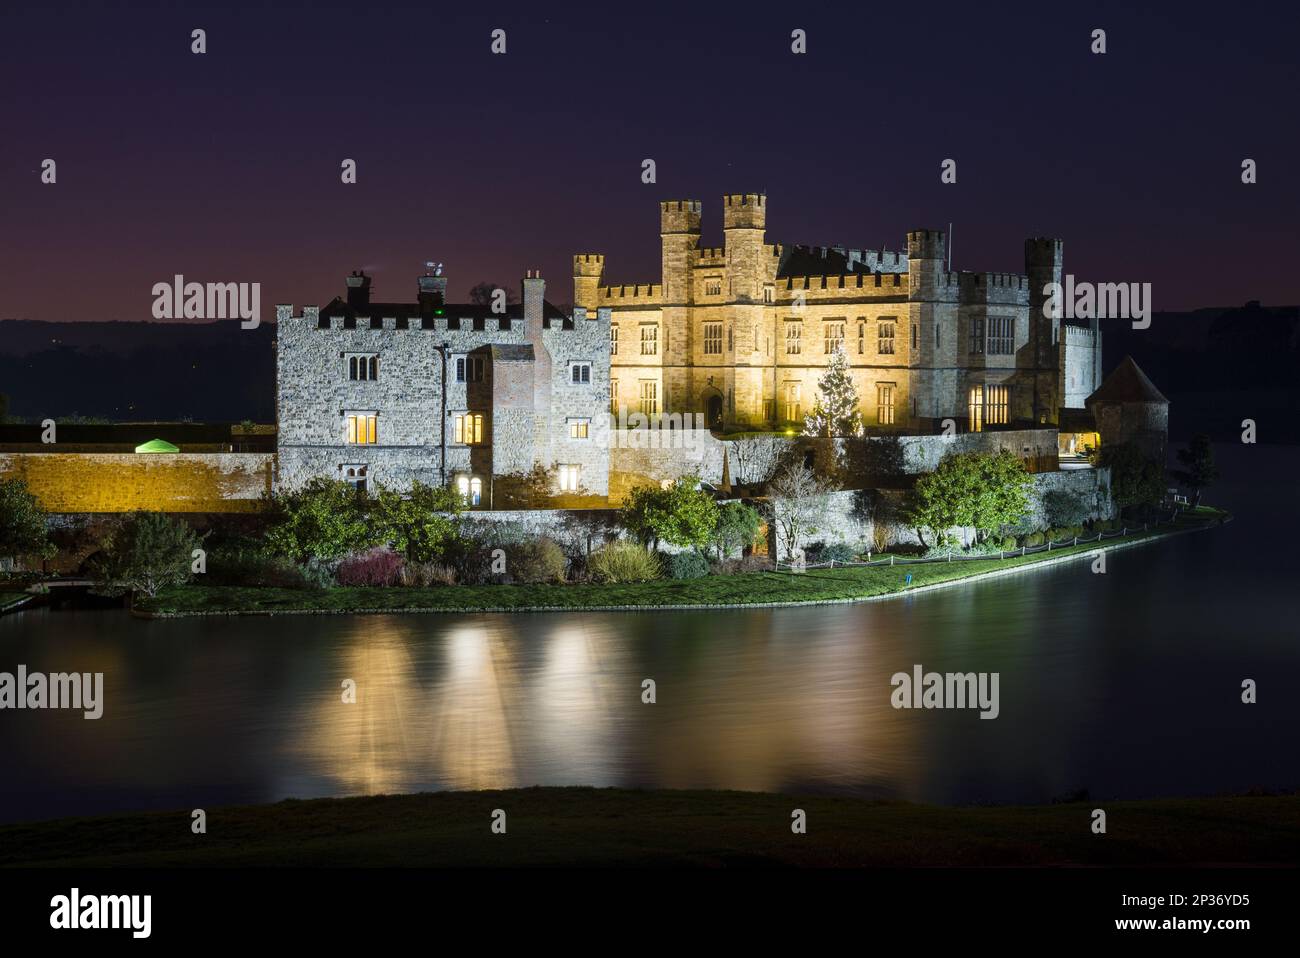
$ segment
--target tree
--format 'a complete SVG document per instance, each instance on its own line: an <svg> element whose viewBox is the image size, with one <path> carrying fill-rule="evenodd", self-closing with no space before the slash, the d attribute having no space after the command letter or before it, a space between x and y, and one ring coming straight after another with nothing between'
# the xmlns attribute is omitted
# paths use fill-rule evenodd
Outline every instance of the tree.
<svg viewBox="0 0 1300 958"><path fill-rule="evenodd" d="M483 281L473 286L469 293L469 301L474 304L484 306L491 306L496 289L502 289L505 293L505 299L507 304L518 302L518 295L512 288L489 282Z"/></svg>
<svg viewBox="0 0 1300 958"><path fill-rule="evenodd" d="M1045 519L1050 527L1069 527L1082 525L1092 514L1089 502L1079 493L1067 490L1051 490L1043 497Z"/></svg>
<svg viewBox="0 0 1300 958"><path fill-rule="evenodd" d="M138 594L153 598L162 587L184 584L191 578L195 551L203 541L189 525L157 512L137 512L130 515L120 527L111 534L102 552L91 565L96 582L95 591L105 595Z"/></svg>
<svg viewBox="0 0 1300 958"><path fill-rule="evenodd" d="M274 502L275 517L266 534L267 545L275 552L301 562L314 558L330 560L383 543L385 530L373 529L368 520L366 495L347 482L317 478L300 490L277 497Z"/></svg>
<svg viewBox="0 0 1300 958"><path fill-rule="evenodd" d="M407 495L380 486L370 504L369 515L374 532L396 551L403 554L408 561L427 562L442 557L448 546L458 538L455 518L463 509L463 498L451 488L429 486L416 480Z"/></svg>
<svg viewBox="0 0 1300 958"><path fill-rule="evenodd" d="M742 502L728 502L719 507L717 520L713 529L712 538L719 560L725 560L734 551L741 551L755 542L761 523L761 518L757 510Z"/></svg>
<svg viewBox="0 0 1300 958"><path fill-rule="evenodd" d="M768 434L740 439L730 443L736 467L736 482L747 485L765 485L775 473L782 454L788 446L787 440L780 436Z"/></svg>
<svg viewBox="0 0 1300 958"><path fill-rule="evenodd" d="M621 512L622 525L643 542L657 546L659 542L684 547L701 547L709 542L718 521L718 507L711 495L697 488L699 481L694 475L678 478L669 488L641 487L634 490Z"/></svg>
<svg viewBox="0 0 1300 958"><path fill-rule="evenodd" d="M0 479L0 557L15 558L21 555L37 554L47 558L54 554L54 548L49 539L46 523L46 517L36 498L28 489L24 480L20 478Z"/></svg>
<svg viewBox="0 0 1300 958"><path fill-rule="evenodd" d="M827 494L831 491L829 482L816 475L806 464L791 462L781 469L769 485L769 495L778 538L778 552L783 545L787 559L794 559L804 539L817 531L816 523L825 510Z"/></svg>
<svg viewBox="0 0 1300 958"><path fill-rule="evenodd" d="M967 453L950 455L941 460L935 470L919 478L914 489L909 517L924 545L923 530L928 529L933 533L935 546L941 547L950 541L949 530L954 527L974 527L977 541L983 541L991 533L1021 520L1030 510L1030 491L1033 483L1022 462L1011 453L1004 450L997 453Z"/></svg>
<svg viewBox="0 0 1300 958"><path fill-rule="evenodd" d="M809 436L834 437L861 436L864 432L864 425L858 407L859 400L851 376L847 357L841 345L836 345L831 354L826 371L818 382L818 395L812 410L805 418L803 433Z"/></svg>
<svg viewBox="0 0 1300 958"><path fill-rule="evenodd" d="M1192 508L1198 508L1203 489L1211 485L1218 479L1219 473L1209 435L1199 434L1192 437L1187 448L1178 450L1176 454L1178 460L1185 468L1173 471L1173 476L1181 485L1193 491Z"/></svg>
<svg viewBox="0 0 1300 958"><path fill-rule="evenodd" d="M968 502L968 524L976 529L977 542L983 542L989 535L1005 526L1017 523L1030 513L1030 498L1033 482L1022 461L1009 451L1003 450L996 453L973 453L975 476L975 492Z"/></svg>
<svg viewBox="0 0 1300 958"><path fill-rule="evenodd" d="M1111 473L1111 495L1120 510L1136 510L1140 512L1159 503L1165 492L1164 468L1160 464L1146 457L1138 446L1130 442L1104 445L1098 452L1096 461L1099 466L1109 468Z"/></svg>

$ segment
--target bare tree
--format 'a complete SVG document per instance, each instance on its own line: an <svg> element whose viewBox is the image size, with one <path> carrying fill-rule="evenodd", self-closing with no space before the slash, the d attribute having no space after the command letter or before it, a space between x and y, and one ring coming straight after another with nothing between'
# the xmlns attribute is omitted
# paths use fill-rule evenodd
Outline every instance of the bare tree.
<svg viewBox="0 0 1300 958"><path fill-rule="evenodd" d="M801 544L805 537L817 532L816 524L827 508L827 495L832 489L831 484L802 463L787 463L770 483L768 489L777 536L777 553L784 551L786 558L794 562L801 554Z"/></svg>
<svg viewBox="0 0 1300 958"><path fill-rule="evenodd" d="M776 471L781 456L788 443L785 438L775 435L763 435L736 440L731 443L732 454L736 467L736 482L747 485L763 485L770 481Z"/></svg>

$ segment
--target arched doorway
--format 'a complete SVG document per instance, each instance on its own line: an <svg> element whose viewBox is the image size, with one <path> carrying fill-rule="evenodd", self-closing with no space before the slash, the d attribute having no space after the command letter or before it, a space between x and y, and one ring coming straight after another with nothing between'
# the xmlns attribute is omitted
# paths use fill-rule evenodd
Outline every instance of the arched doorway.
<svg viewBox="0 0 1300 958"><path fill-rule="evenodd" d="M709 397L706 404L706 411L707 421L710 429L721 429L723 424L723 400L721 394L714 394Z"/></svg>

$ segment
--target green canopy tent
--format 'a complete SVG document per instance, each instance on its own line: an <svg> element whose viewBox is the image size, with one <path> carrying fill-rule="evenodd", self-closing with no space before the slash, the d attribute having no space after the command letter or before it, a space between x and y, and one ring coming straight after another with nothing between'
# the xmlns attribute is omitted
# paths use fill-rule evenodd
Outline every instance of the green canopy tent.
<svg viewBox="0 0 1300 958"><path fill-rule="evenodd" d="M154 439L135 448L135 453L178 453L180 448L161 439Z"/></svg>

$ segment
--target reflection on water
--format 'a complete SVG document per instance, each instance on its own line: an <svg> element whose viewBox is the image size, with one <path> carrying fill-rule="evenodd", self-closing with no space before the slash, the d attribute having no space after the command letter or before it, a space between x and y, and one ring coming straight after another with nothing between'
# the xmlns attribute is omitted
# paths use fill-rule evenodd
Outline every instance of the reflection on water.
<svg viewBox="0 0 1300 958"><path fill-rule="evenodd" d="M76 713L0 712L0 820L137 808L194 807L311 796L558 784L832 791L940 802L1043 801L1085 788L1098 797L1197 794L1300 785L1295 632L1287 565L1264 558L1274 541L1295 541L1295 516L1279 517L1267 489L1243 481L1225 464L1226 481L1214 497L1238 508L1239 520L1220 530L1115 553L1103 577L1079 563L890 602L797 609L637 614L238 618L140 623L117 611L31 612L0 618L0 669L104 671L106 716L96 723ZM889 705L889 676L919 663L928 670L1000 672L1001 717L981 722L976 712L896 711ZM1262 450L1279 474L1297 464L1297 450ZM1239 704L1241 679L1260 681L1260 705ZM641 704L641 683L657 683L657 704ZM345 679L357 682L356 704L341 701Z"/></svg>

